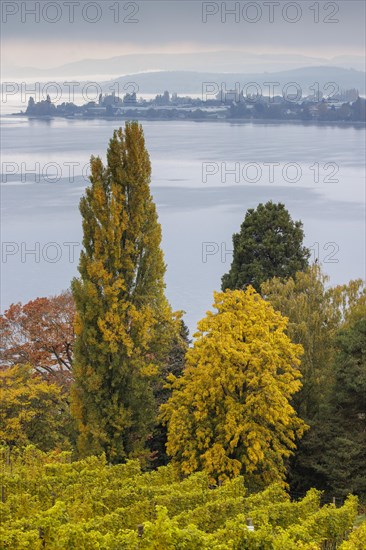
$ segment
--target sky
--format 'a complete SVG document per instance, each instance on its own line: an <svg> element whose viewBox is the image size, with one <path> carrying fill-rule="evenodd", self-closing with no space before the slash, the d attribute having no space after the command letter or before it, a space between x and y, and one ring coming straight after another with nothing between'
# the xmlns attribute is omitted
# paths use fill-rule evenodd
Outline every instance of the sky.
<svg viewBox="0 0 366 550"><path fill-rule="evenodd" d="M112 0L102 0L94 2L86 0L62 1L12 1L2 0L1 28L2 34L1 57L5 70L10 67L26 67L49 68L88 58L99 59L133 53L182 53L223 50L234 50L259 53L284 54L298 54L328 58L346 55L365 55L365 0L343 0L335 2L299 0L295 2L278 1L232 2L203 2L196 0L148 0L135 2Z"/></svg>

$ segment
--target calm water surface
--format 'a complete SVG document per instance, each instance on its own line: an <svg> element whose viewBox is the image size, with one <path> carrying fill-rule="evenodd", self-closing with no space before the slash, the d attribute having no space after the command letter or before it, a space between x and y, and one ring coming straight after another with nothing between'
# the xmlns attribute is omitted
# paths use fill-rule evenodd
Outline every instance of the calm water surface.
<svg viewBox="0 0 366 550"><path fill-rule="evenodd" d="M186 320L191 330L211 305L213 290L219 290L221 276L230 268L232 233L238 230L247 209L270 199L285 203L293 218L303 220L307 243L335 284L365 276L365 128L274 124L235 124L215 122L143 122L147 145L152 161L152 189L163 231L163 245L167 267L167 294L174 308L186 310ZM1 121L2 141L2 309L15 301L25 301L40 296L50 295L68 287L70 280L77 272L77 258L80 251L81 225L78 204L87 182L88 161L91 154L104 156L108 141L116 125L116 121L30 120L19 117L3 117Z"/></svg>

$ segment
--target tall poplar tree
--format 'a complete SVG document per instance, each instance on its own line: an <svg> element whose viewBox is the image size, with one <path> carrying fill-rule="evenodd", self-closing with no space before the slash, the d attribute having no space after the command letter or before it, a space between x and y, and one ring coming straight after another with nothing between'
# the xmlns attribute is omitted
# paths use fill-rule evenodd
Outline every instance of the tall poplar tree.
<svg viewBox="0 0 366 550"><path fill-rule="evenodd" d="M123 130L115 131L108 148L106 167L99 157L91 157L91 183L79 205L83 220L83 249L79 266L80 278L72 280L72 288L76 306L76 336L74 366L75 382L72 389L72 411L77 421L79 432L78 446L81 455L96 454L104 451L109 461L118 462L132 456L143 456L146 441L154 422L155 406L153 394L153 385L168 346L173 325L171 310L164 294L164 280L165 266L161 247L161 230L149 187L151 170L149 156L146 149L142 127L135 122L128 122Z"/></svg>

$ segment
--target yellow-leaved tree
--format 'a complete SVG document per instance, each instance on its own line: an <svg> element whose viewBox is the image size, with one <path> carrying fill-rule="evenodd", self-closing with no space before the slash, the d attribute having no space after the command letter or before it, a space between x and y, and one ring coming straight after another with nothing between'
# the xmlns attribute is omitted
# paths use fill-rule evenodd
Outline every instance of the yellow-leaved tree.
<svg viewBox="0 0 366 550"><path fill-rule="evenodd" d="M44 451L49 451L58 448L66 449L71 448L71 444L74 438L74 428L72 419L70 414L67 396L58 385L49 383L41 378L29 364L22 364L0 370L0 385L1 389L0 410L0 443L11 447L22 447L32 444Z"/></svg>
<svg viewBox="0 0 366 550"><path fill-rule="evenodd" d="M91 182L80 202L80 209L83 220L83 249L80 256L79 271L81 277L72 281L72 289L76 307L75 331L76 335L73 369L74 381L72 388L72 412L76 420L79 433L78 448L82 456L105 453L109 462L119 463L129 457L149 457L146 445L154 427L156 410L154 387L165 362L175 330L175 321L165 294L164 272L165 266L161 246L161 229L150 189L151 166L142 128L137 122L127 122L124 129L115 131L109 144L106 166L99 157L91 159Z"/></svg>
<svg viewBox="0 0 366 550"><path fill-rule="evenodd" d="M167 451L182 474L189 474L198 470L206 470L213 480L219 481L244 473L248 486L257 488L285 478L285 461L293 452L296 447L296 438L302 437L307 425L297 416L290 399L301 387L299 366L302 347L292 343L285 333L287 320L250 286L244 291L238 290L215 293L214 307L218 312L208 312L206 317L199 322L194 345L187 353L184 374L179 378L171 377L173 392L171 398L161 408L163 421L168 425Z"/></svg>

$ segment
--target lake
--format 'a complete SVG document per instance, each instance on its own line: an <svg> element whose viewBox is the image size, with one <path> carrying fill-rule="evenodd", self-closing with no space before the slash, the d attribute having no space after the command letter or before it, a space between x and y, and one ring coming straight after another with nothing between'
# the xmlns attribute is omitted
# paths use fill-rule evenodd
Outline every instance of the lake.
<svg viewBox="0 0 366 550"><path fill-rule="evenodd" d="M173 121L144 122L145 137L152 163L152 189L163 231L163 246L167 268L167 294L174 309L186 310L185 319L191 330L211 306L213 290L219 290L221 277L231 266L231 235L238 230L247 209L269 200L285 203L293 218L303 220L305 241L330 277L332 284L344 283L353 278L365 277L365 128L320 125ZM5 116L1 118L2 146L2 309L14 302L57 293L69 286L71 278L77 274L77 263L82 233L78 204L87 182L87 170L90 154L103 156L117 121L56 119L47 121Z"/></svg>

